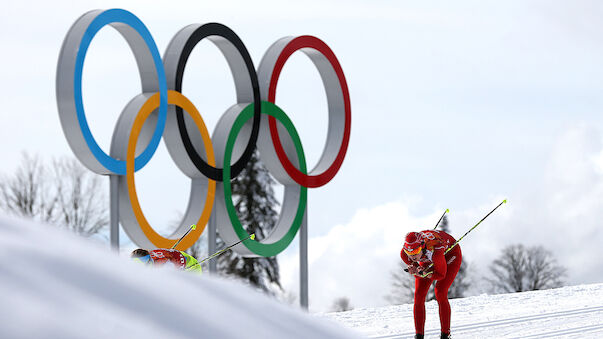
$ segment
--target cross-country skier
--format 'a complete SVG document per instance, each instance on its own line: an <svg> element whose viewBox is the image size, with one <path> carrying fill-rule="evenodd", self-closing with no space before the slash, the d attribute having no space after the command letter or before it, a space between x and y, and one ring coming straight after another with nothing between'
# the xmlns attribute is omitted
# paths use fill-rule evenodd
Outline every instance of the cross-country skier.
<svg viewBox="0 0 603 339"><path fill-rule="evenodd" d="M430 286L435 280L435 296L438 303L441 327L441 339L450 339L450 327L451 311L448 299L448 291L456 276L461 266L462 256L461 250L458 244L446 254L444 254L447 249L453 246L455 239L445 232L437 230L427 230L419 232L411 232L406 235L404 245L400 255L402 259L408 266L408 273L415 275L414 318L416 334L415 339L424 339L425 309L425 300ZM429 267L430 263L434 265Z"/></svg>
<svg viewBox="0 0 603 339"><path fill-rule="evenodd" d="M187 271L194 271L199 273L203 272L201 266L194 257L182 251L174 249L157 249L153 250L137 249L131 253L131 258L136 261L155 266L163 265L169 263L180 269Z"/></svg>

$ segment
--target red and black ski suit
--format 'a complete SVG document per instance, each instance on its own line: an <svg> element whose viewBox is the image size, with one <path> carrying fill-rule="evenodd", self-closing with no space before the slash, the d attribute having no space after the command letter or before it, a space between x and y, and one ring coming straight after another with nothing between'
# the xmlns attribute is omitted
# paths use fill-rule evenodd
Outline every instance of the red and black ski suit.
<svg viewBox="0 0 603 339"><path fill-rule="evenodd" d="M426 230L420 232L424 242L425 243L418 264L422 267L426 268L433 262L433 267L427 270L434 273L424 278L416 276L415 280L414 313L415 329L417 334L424 334L425 314L425 300L430 286L435 280L435 296L439 306L439 310L441 329L442 333L450 333L450 327L451 311L448 299L448 291L454 280L460 268L462 259L461 247L458 244L444 256L444 252L453 245L456 241L453 237L445 232L441 231ZM400 254L403 261L408 265L413 264L403 249Z"/></svg>

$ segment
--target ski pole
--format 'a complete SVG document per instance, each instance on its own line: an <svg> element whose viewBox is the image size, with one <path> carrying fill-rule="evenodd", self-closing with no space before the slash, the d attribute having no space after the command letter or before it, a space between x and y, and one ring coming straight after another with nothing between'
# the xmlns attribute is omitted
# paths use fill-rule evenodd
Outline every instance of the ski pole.
<svg viewBox="0 0 603 339"><path fill-rule="evenodd" d="M500 203L491 211L484 217L474 226L470 229L449 248L445 253L445 254L452 249L469 233L474 229L499 207L503 204L507 202L506 198L505 200L504 200Z"/></svg>
<svg viewBox="0 0 603 339"><path fill-rule="evenodd" d="M195 230L196 229L196 225L194 224L192 224L185 234L170 248L173 249L188 235L191 230Z"/></svg>
<svg viewBox="0 0 603 339"><path fill-rule="evenodd" d="M503 204L507 202L506 198L492 210L484 217L474 226L470 229L461 237L449 248L444 252L444 256L446 254L456 246L457 246L460 241L469 233L474 229L482 222L499 207ZM422 275L418 276L423 278L427 276L433 272L427 272ZM432 262L424 271L428 270L429 269L433 266Z"/></svg>
<svg viewBox="0 0 603 339"><path fill-rule="evenodd" d="M448 210L447 208L440 218L433 229L434 231L439 225L439 224L445 215L445 214L449 212L449 208Z"/></svg>
<svg viewBox="0 0 603 339"><path fill-rule="evenodd" d="M248 239L255 240L255 235L254 233L252 234L246 238L239 241L219 251L204 259L199 261L195 264L187 268L188 269L189 269L215 257L218 256L231 248Z"/></svg>

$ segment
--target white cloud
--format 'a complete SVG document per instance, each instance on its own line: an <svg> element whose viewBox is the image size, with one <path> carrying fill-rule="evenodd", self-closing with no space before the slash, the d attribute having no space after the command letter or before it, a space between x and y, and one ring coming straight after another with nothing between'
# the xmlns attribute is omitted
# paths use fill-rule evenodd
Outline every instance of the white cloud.
<svg viewBox="0 0 603 339"><path fill-rule="evenodd" d="M360 209L346 225L336 225L324 236L310 238L309 244L310 308L319 311L328 310L335 298L345 296L350 298L353 305L358 307L387 304L383 298L389 290L389 272L394 269L399 261L400 245L406 232L435 223L442 209L435 209L432 214L421 217L411 216L408 201L397 201L370 209ZM297 291L298 286L297 255L281 258L283 282L287 289Z"/></svg>
<svg viewBox="0 0 603 339"><path fill-rule="evenodd" d="M542 245L553 252L558 261L569 270L567 278L569 284L583 283L603 281L603 263L598 259L603 255L603 251L598 244L603 243L603 235L600 231L600 220L598 212L603 201L603 174L594 159L602 153L601 135L596 129L582 124L569 127L557 137L551 149L546 169L540 177L534 177L529 183L505 193L509 200L508 204L485 222L481 229L463 240L463 250L468 260L478 267L482 274L486 271L488 264L498 255L501 248L514 243L523 243L529 245ZM451 223L455 236L462 230L456 225L470 225L479 219L479 213L483 214L493 207L497 199L489 199L488 203L470 211L463 211L457 220L458 214L451 214Z"/></svg>
<svg viewBox="0 0 603 339"><path fill-rule="evenodd" d="M600 133L584 124L569 128L556 138L557 142L552 148L547 169L540 178L534 178L531 184L508 192L500 192L484 198L483 203L467 210L454 210L454 201L450 205L449 224L452 235L458 239L501 201L508 197L508 203L503 205L461 242L464 258L473 266L474 280L478 285L476 292L485 286L480 280L487 272L487 267L499 254L502 248L511 244L542 245L553 252L558 261L568 269L568 284L573 284L603 281L603 249L599 246L603 241L598 214L603 198L603 175L598 162L592 159L601 156ZM335 226L324 236L309 239L310 308L314 311L327 311L336 297L348 296L354 307L377 306L387 304L383 297L389 290L391 282L390 273L400 261L399 252L406 232L429 228L436 222L444 208L437 206L428 214L418 215L411 213L413 202L397 201L372 208L359 210L347 224ZM291 255L281 259L283 285L289 290L298 291L297 256Z"/></svg>

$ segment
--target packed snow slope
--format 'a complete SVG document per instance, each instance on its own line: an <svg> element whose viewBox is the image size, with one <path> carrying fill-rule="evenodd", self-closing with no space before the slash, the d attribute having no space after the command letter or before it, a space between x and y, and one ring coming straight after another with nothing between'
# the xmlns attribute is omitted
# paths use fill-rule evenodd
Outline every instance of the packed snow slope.
<svg viewBox="0 0 603 339"><path fill-rule="evenodd" d="M538 291L493 295L485 295L451 300L452 316L451 334L456 338L603 338L603 284L593 284ZM359 309L346 312L330 313L322 315L372 338L386 339L405 338L413 338L415 332L412 311L413 304L369 309ZM437 304L434 300L426 304L426 338L439 338L440 328Z"/></svg>
<svg viewBox="0 0 603 339"><path fill-rule="evenodd" d="M121 257L100 245L52 227L0 216L0 338L263 338L354 338L359 336L341 326L280 303L242 285L213 277L170 269L151 269Z"/></svg>

